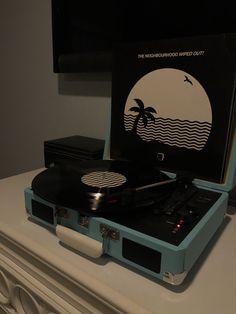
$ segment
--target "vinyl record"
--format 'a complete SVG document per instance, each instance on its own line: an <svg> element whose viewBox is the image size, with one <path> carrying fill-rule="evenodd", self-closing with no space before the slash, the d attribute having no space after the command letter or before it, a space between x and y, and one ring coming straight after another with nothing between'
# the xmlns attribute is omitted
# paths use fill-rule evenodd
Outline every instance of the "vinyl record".
<svg viewBox="0 0 236 314"><path fill-rule="evenodd" d="M167 176L158 170L147 166L129 162L122 161L102 160L92 160L78 163L76 166L52 167L42 172L35 177L32 182L32 189L35 194L43 199L53 203L57 206L66 207L83 211L97 213L114 211L131 210L137 207L146 206L153 201L153 195L158 196L157 191L163 191L160 187L155 189L155 194L152 188L147 188L139 192L135 191L141 187L157 183L163 181L168 180Z"/></svg>

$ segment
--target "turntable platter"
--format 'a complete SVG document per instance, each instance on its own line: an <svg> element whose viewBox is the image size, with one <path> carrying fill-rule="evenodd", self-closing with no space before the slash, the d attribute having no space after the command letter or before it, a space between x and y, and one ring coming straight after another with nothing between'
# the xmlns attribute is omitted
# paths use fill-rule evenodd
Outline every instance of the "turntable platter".
<svg viewBox="0 0 236 314"><path fill-rule="evenodd" d="M32 182L32 189L36 195L56 205L85 211L96 212L108 212L114 210L130 210L137 205L132 203L134 198L132 193L136 188L158 182L167 180L168 176L156 169L131 162L107 160L92 160L79 163L77 166L59 167L55 167L49 168L37 175ZM144 191L139 199L139 206L144 204L141 202L144 196L146 200L148 191ZM150 204L150 196L148 193L149 201ZM145 201L145 205L148 203Z"/></svg>

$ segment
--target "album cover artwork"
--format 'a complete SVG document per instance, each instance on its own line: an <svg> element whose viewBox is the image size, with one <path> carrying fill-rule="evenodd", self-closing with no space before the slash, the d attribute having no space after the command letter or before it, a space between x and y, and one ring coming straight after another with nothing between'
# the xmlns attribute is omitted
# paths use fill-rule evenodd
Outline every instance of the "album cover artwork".
<svg viewBox="0 0 236 314"><path fill-rule="evenodd" d="M232 122L234 102L235 74L235 39L233 35L228 35L205 36L123 44L117 45L114 54L114 61L112 81L111 151L111 158L129 160L140 160L147 163L153 163L161 169L173 172L179 172L183 171L191 173L194 177L216 182L222 182L229 149L232 130Z"/></svg>

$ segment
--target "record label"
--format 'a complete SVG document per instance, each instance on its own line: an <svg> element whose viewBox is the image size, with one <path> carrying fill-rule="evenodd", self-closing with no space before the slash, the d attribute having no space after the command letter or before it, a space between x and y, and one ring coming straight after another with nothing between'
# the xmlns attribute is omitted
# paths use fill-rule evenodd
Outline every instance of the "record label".
<svg viewBox="0 0 236 314"><path fill-rule="evenodd" d="M92 187L103 188L107 188L116 187L120 186L126 182L127 180L125 176L119 173L107 171L95 171L93 172L92 172L82 176L81 179L82 183Z"/></svg>

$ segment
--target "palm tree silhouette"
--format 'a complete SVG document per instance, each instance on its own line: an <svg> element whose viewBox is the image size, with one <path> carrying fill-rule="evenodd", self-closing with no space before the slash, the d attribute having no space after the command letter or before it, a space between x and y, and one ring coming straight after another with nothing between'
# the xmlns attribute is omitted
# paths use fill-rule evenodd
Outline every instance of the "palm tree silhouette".
<svg viewBox="0 0 236 314"><path fill-rule="evenodd" d="M141 118L145 128L146 128L149 119L150 120L155 121L155 118L152 113L157 113L155 109L151 107L148 107L144 108L144 104L142 100L137 98L135 99L134 99L138 106L131 107L129 110L134 112L138 113L134 122L133 126L132 131L136 133L139 120L140 120Z"/></svg>

